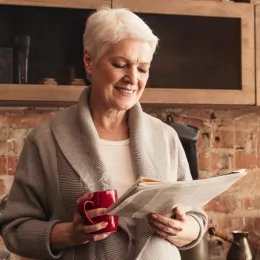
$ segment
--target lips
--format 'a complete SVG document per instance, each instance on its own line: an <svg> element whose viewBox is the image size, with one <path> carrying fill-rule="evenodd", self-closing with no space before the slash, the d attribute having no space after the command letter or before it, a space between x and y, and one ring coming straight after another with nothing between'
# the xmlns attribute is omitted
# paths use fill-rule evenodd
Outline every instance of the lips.
<svg viewBox="0 0 260 260"><path fill-rule="evenodd" d="M132 94L136 91L135 90L126 88L115 87L116 90L122 93L128 94Z"/></svg>

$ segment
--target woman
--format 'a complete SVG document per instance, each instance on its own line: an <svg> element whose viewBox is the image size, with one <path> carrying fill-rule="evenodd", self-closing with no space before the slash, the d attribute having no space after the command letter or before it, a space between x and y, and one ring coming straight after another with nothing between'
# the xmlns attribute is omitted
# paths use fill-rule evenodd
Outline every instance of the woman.
<svg viewBox="0 0 260 260"><path fill-rule="evenodd" d="M199 210L184 212L178 208L173 210L174 218L161 215L155 212L144 219L136 219L120 218L118 232L110 234L108 233L94 234L90 232L100 230L106 226L104 222L89 226L83 225L82 219L75 208L83 200L92 196L91 191L105 190L114 188L118 190L119 196L141 176L165 180L183 180L191 178L185 154L175 131L159 120L144 113L138 102L144 90L149 74L149 69L158 40L146 24L136 15L126 9L103 9L91 15L87 22L84 37L84 63L87 75L93 85L82 92L78 104L56 115L52 121L42 124L29 134L20 157L8 202L1 220L4 242L9 250L19 255L35 259L91 259L111 259L115 260L134 259L148 260L153 259L180 259L179 250L192 247L198 243L204 232L207 220L206 214ZM104 214L104 209L97 209L88 211L90 218Z"/></svg>

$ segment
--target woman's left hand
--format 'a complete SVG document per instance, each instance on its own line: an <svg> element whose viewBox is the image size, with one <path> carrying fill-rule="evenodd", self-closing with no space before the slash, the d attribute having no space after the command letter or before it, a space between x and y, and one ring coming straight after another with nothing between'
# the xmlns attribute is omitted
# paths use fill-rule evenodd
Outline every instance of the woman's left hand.
<svg viewBox="0 0 260 260"><path fill-rule="evenodd" d="M191 216L187 215L178 207L173 210L174 214L174 217L168 217L164 215L152 213L148 218L149 222L156 233L163 238L168 240L175 245L180 247L188 244L195 240L199 236L200 227L197 221Z"/></svg>

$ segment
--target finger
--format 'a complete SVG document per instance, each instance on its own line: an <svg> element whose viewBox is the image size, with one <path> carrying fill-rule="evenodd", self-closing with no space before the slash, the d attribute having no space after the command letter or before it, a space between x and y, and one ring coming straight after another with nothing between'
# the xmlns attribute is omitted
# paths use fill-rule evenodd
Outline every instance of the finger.
<svg viewBox="0 0 260 260"><path fill-rule="evenodd" d="M171 218L166 217L159 214L152 214L151 216L151 220L154 221L158 222L166 226L177 230L178 231L182 231L182 227L180 225L179 221L175 220Z"/></svg>
<svg viewBox="0 0 260 260"><path fill-rule="evenodd" d="M95 218L93 217L103 216L106 212L107 209L105 208L99 208L97 209L87 210L86 213L87 214L89 218Z"/></svg>
<svg viewBox="0 0 260 260"><path fill-rule="evenodd" d="M150 220L149 222L152 226L155 231L159 231L163 233L168 235L169 236L175 236L177 235L179 231L170 227L166 226L165 225L161 223L156 221Z"/></svg>
<svg viewBox="0 0 260 260"><path fill-rule="evenodd" d="M85 225L84 228L83 227L85 233L90 233L98 231L103 229L109 224L106 222L101 222L96 224L90 225Z"/></svg>
<svg viewBox="0 0 260 260"><path fill-rule="evenodd" d="M102 240L108 237L111 233L112 232L105 232L107 233L98 234L90 235L88 239L90 241L97 241Z"/></svg>
<svg viewBox="0 0 260 260"><path fill-rule="evenodd" d="M166 233L161 230L157 229L154 229L155 233L161 237L166 239L170 237L170 235Z"/></svg>
<svg viewBox="0 0 260 260"><path fill-rule="evenodd" d="M82 225L84 222L81 215L77 209L75 209L73 217L73 223L77 225L80 224Z"/></svg>
<svg viewBox="0 0 260 260"><path fill-rule="evenodd" d="M186 215L184 211L183 210L182 211L180 207L176 207L175 212L175 217L176 219L181 221L184 220L185 220Z"/></svg>
<svg viewBox="0 0 260 260"><path fill-rule="evenodd" d="M76 204L79 205L83 200L87 200L92 198L93 196L93 192L88 192L84 194L76 200Z"/></svg>

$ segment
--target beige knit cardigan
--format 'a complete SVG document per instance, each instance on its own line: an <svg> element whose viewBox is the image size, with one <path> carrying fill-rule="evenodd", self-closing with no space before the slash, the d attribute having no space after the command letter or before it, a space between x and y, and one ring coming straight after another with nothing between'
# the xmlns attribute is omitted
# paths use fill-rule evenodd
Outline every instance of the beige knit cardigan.
<svg viewBox="0 0 260 260"><path fill-rule="evenodd" d="M3 227L3 238L7 249L19 255L34 259L91 260L128 260L132 242L129 232L123 221L119 221L120 228L117 232L112 234L104 240L66 249L56 254L50 250L50 236L53 226L59 222L67 222L72 220L76 200L83 192L111 189L111 185L103 162L99 152L98 135L92 120L88 105L88 100L91 88L82 91L78 104L58 113L52 121L40 125L29 134L25 142L24 147L20 156L9 198L4 213L0 218L0 223ZM129 125L132 159L137 179L140 176L165 180L180 180L191 179L189 168L183 149L176 133L172 128L143 112L139 103L129 110ZM135 244L136 252L134 259L145 260L180 260L180 255L176 246L154 234L146 219L137 219ZM195 218L199 223L201 232L197 240L182 249L188 248L197 244L201 238L206 227L207 217L203 211L195 209L187 213Z"/></svg>

